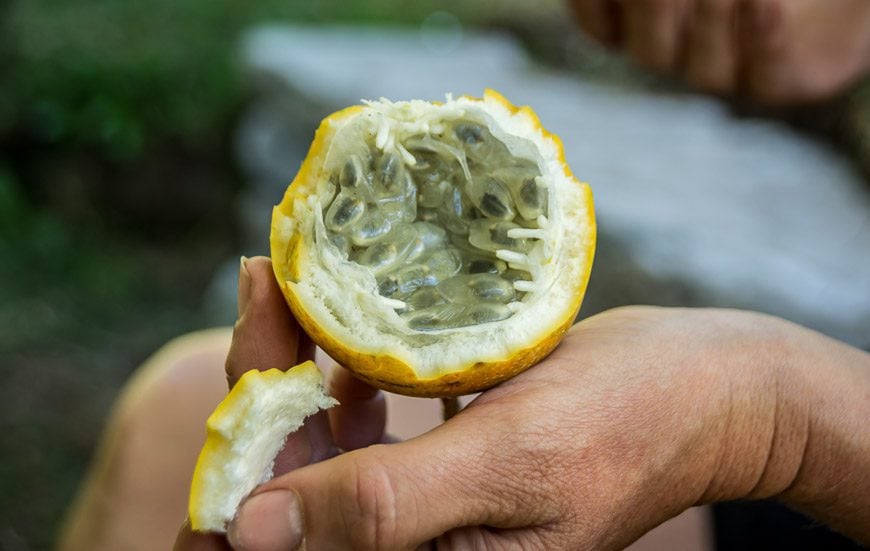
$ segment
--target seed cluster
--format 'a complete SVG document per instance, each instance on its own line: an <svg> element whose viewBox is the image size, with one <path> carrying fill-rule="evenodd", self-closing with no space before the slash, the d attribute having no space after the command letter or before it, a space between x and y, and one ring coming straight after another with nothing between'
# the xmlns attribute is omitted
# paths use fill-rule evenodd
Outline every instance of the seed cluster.
<svg viewBox="0 0 870 551"><path fill-rule="evenodd" d="M536 163L515 156L484 126L468 119L446 123L442 133L413 135L397 141L383 151L371 144L367 154L352 155L331 178L337 192L325 210L324 221L330 243L351 260L372 270L382 296L393 300L398 312L413 330L424 331L462 327L506 319L514 313L511 304L521 300L532 286L525 255L532 249L547 214L548 191L539 182L540 172Z"/></svg>

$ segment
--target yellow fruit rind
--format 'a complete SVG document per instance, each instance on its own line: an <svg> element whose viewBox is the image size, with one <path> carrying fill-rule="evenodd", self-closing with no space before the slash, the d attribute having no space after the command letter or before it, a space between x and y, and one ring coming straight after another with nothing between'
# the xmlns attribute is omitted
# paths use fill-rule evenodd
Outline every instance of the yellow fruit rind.
<svg viewBox="0 0 870 551"><path fill-rule="evenodd" d="M244 374L211 414L206 423L207 438L198 458L192 478L188 509L189 520L194 531L202 531L204 524L200 513L206 500L211 499L207 474L214 469L216 458L232 443L218 428L226 417L239 415L239 409L244 407L243 403L256 387L288 377L304 377L311 376L310 370L320 372L313 361L307 361L286 371L271 369L264 371L251 370Z"/></svg>

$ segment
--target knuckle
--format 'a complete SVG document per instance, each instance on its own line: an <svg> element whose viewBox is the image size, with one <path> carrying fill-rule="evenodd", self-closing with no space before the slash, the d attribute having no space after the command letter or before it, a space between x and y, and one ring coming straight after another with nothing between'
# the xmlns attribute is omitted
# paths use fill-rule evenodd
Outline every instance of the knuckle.
<svg viewBox="0 0 870 551"><path fill-rule="evenodd" d="M398 514L396 486L389 470L374 452L378 446L373 446L365 453L357 454L350 463L347 475L343 477L339 490L338 502L341 509L341 517L348 541L353 543L354 549L394 549L398 543Z"/></svg>

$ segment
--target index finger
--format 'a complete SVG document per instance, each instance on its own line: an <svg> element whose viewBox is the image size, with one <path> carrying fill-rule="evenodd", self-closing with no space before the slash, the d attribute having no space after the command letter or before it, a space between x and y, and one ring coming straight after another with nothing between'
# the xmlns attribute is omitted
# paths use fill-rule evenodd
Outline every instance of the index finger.
<svg viewBox="0 0 870 551"><path fill-rule="evenodd" d="M226 375L231 388L246 371L276 368L285 370L314 357L314 346L291 313L273 274L271 260L266 257L255 257L248 259L242 259L239 278L239 318L234 328L231 346L226 361Z"/></svg>

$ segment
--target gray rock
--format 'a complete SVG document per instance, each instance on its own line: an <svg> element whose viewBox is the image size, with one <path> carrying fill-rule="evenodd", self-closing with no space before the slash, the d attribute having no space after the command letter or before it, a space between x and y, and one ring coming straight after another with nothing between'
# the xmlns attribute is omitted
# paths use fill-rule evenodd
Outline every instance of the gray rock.
<svg viewBox="0 0 870 551"><path fill-rule="evenodd" d="M261 99L253 105L239 131L238 152L253 187L244 209L250 213L250 230L262 244L268 231L268 209L277 202L303 157L317 120L328 113L367 97L442 99L446 93L479 95L486 86L496 89L516 103L532 105L547 128L562 137L573 173L592 184L602 238L585 313L628 302L728 306L757 309L788 318L857 345L870 346L870 190L844 156L773 121L735 119L719 101L705 97L636 91L583 80L582 76L545 70L530 63L517 44L506 36L465 32L446 49L443 41L436 50L413 29L269 27L252 30L242 45L243 58Z"/></svg>

